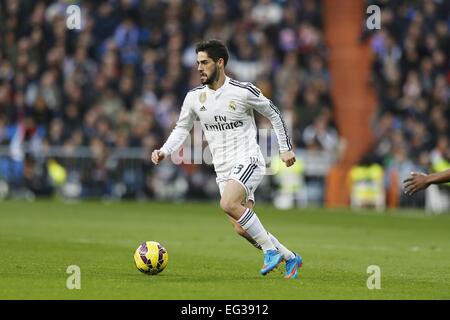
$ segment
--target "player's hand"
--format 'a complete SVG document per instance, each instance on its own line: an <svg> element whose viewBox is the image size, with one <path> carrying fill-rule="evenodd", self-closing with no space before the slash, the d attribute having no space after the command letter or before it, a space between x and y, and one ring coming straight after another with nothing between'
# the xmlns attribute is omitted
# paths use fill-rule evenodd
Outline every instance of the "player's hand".
<svg viewBox="0 0 450 320"><path fill-rule="evenodd" d="M154 150L151 155L151 161L156 165L157 165L165 158L165 154L160 150Z"/></svg>
<svg viewBox="0 0 450 320"><path fill-rule="evenodd" d="M281 159L286 165L288 167L292 166L295 163L296 159L294 152L291 150L289 151L287 151L280 154Z"/></svg>
<svg viewBox="0 0 450 320"><path fill-rule="evenodd" d="M430 184L427 179L427 175L422 173L415 172L411 172L410 177L409 177L403 181L405 192L408 195L412 195L418 191L422 190L428 187Z"/></svg>

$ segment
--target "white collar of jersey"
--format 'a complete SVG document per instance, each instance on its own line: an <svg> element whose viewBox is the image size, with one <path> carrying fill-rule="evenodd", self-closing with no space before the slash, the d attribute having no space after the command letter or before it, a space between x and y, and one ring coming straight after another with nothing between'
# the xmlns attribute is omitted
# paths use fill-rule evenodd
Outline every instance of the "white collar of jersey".
<svg viewBox="0 0 450 320"><path fill-rule="evenodd" d="M223 85L216 90L214 90L210 88L208 87L210 86L206 86L207 89L212 92L216 94L220 94L225 88L228 84L230 80L231 79L227 76L225 76L225 80Z"/></svg>

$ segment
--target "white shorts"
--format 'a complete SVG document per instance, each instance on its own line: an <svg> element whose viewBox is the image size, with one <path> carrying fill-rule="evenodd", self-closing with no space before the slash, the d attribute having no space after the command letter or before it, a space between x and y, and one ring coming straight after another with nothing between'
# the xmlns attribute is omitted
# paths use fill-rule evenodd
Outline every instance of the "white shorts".
<svg viewBox="0 0 450 320"><path fill-rule="evenodd" d="M252 158L242 160L235 165L228 173L222 174L217 174L216 182L217 182L220 191L220 195L222 196L226 183L229 179L233 179L241 184L245 190L246 194L246 203L249 199L255 203L254 193L257 188L262 180L265 173L266 168L264 163L255 157L250 157Z"/></svg>

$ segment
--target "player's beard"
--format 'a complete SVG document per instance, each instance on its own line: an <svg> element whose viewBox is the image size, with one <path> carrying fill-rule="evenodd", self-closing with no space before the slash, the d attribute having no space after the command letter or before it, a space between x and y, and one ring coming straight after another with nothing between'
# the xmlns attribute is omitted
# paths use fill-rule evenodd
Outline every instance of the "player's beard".
<svg viewBox="0 0 450 320"><path fill-rule="evenodd" d="M205 85L210 85L217 81L218 81L219 77L219 67L216 65L214 72L208 77L206 79L202 84Z"/></svg>

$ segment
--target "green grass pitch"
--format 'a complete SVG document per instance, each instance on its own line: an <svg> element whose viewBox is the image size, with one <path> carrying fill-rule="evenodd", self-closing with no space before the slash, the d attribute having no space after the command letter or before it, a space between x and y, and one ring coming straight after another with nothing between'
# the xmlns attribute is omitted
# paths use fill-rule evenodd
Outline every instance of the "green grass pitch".
<svg viewBox="0 0 450 320"><path fill-rule="evenodd" d="M234 233L231 225L216 203L183 203L179 204L130 202L113 203L89 202L66 204L56 201L42 201L30 202L9 201L0 203L0 299L251 299L450 299L450 215L431 216L419 211L392 211L384 214L371 211L353 212L349 210L303 209L279 211L269 206L257 205L255 210L264 225L288 247L300 253L304 260L300 280L285 280L282 273L284 265L264 278L259 273L263 254ZM134 267L133 254L138 245L147 240L159 241L168 249L169 261L167 268L157 276L144 275ZM78 265L81 270L81 290L66 289L68 265ZM379 265L381 273L381 289L368 290L366 283L369 276L366 269L371 265Z"/></svg>

